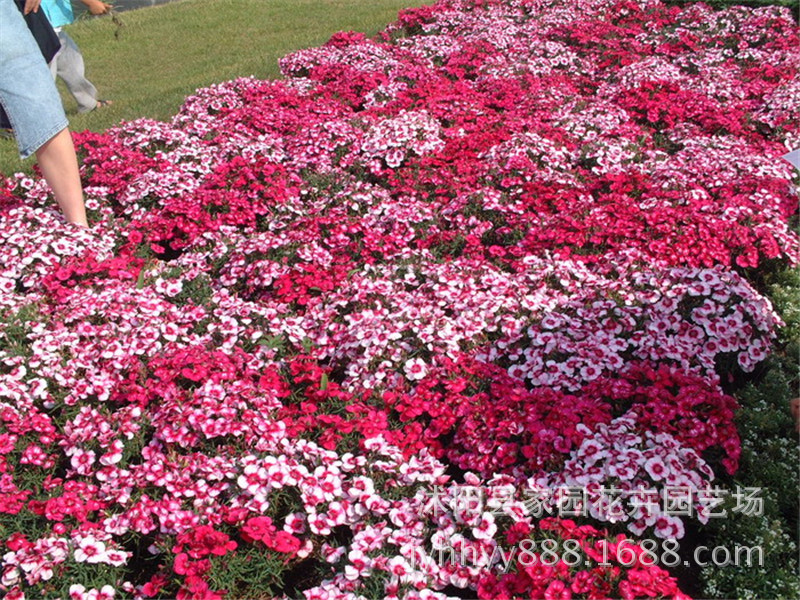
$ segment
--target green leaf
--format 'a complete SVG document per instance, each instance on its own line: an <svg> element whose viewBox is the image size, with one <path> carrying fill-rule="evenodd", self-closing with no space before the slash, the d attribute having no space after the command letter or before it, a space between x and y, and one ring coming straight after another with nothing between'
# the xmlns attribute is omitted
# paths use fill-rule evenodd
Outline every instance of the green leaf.
<svg viewBox="0 0 800 600"><path fill-rule="evenodd" d="M269 347L271 349L280 349L283 345L284 340L280 334L275 336L271 336L263 337L258 340L258 344L260 345Z"/></svg>

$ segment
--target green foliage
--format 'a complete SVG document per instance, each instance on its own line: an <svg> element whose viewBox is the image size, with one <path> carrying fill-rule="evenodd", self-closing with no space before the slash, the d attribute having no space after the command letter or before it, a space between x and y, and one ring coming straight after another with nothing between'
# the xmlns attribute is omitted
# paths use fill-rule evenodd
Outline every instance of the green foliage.
<svg viewBox="0 0 800 600"><path fill-rule="evenodd" d="M797 19L798 4L796 0L705 0L705 3L715 8L724 9L733 6L744 6L752 8L757 8L767 6L780 6L790 8ZM695 2L695 0L665 0L666 4L682 6Z"/></svg>
<svg viewBox="0 0 800 600"><path fill-rule="evenodd" d="M172 302L180 306L185 305L188 301L199 306L205 305L211 301L214 292L211 280L207 274L201 273L189 280L183 279L183 287L180 293L172 298Z"/></svg>
<svg viewBox="0 0 800 600"><path fill-rule="evenodd" d="M70 588L74 585L83 585L87 591L93 589L99 590L105 586L111 585L115 590L115 600L124 600L132 597L121 588L127 574L122 568L116 570L116 580L108 576L114 572L109 569L107 565L99 564L92 564L85 562L80 563L70 562L68 567L64 564L57 566L56 574L48 581L40 585L42 590L41 597L52 598L70 598Z"/></svg>
<svg viewBox="0 0 800 600"><path fill-rule="evenodd" d="M707 566L701 573L706 598L800 598L800 583L797 536L799 520L797 499L800 488L800 457L798 453L798 438L788 406L789 399L798 396L798 379L797 362L800 339L800 273L795 269L785 269L769 275L765 282L776 309L786 323L781 333L777 352L762 366L762 377L749 383L736 393L740 406L736 421L742 444L739 472L724 483L731 488L739 487L762 488L758 495L765 501L761 515L734 515L727 518L711 519L704 532L707 536L706 546L723 546L731 551L738 546L762 547L765 558L760 566L752 565Z"/></svg>
<svg viewBox="0 0 800 600"><path fill-rule="evenodd" d="M0 322L3 322L2 334L0 334L0 344L6 352L13 356L31 356L31 349L27 337L30 331L31 323L35 323L39 317L39 307L35 304L30 304L22 307L15 313L8 311L0 311Z"/></svg>
<svg viewBox="0 0 800 600"><path fill-rule="evenodd" d="M752 515L741 515L736 518L722 518L711 521L715 532L713 543L705 544L710 548L717 546L725 547L734 557L742 547L757 548L763 550L763 558L748 564L744 559L744 554L740 554L739 564L720 566L711 565L704 567L701 573L704 589L703 597L714 598L769 599L778 598L800 598L800 580L798 576L797 545L784 522L765 514L760 516ZM763 496L767 505L773 505L776 495L769 490ZM705 560L709 560L710 552L705 555Z"/></svg>
<svg viewBox="0 0 800 600"><path fill-rule="evenodd" d="M787 357L796 362L800 348L800 270L788 268L777 271L768 277L766 282L769 287L768 293L776 309L785 323L785 327L781 331L781 342L785 344Z"/></svg>
<svg viewBox="0 0 800 600"><path fill-rule="evenodd" d="M384 571L376 571L366 580L364 590L362 593L366 598L381 598L386 596L386 584L389 578L388 574Z"/></svg>
<svg viewBox="0 0 800 600"><path fill-rule="evenodd" d="M27 510L22 510L15 514L5 513L0 521L0 539L7 540L14 532L24 532L29 539L37 539L45 536L49 534L50 528L46 523L45 519Z"/></svg>
<svg viewBox="0 0 800 600"><path fill-rule="evenodd" d="M236 552L229 553L223 557L212 557L212 569L208 577L209 586L213 590L226 590L229 597L236 598L262 599L272 598L279 594L284 588L284 578L287 569L285 556L268 549L262 545L261 547L252 546L238 548Z"/></svg>

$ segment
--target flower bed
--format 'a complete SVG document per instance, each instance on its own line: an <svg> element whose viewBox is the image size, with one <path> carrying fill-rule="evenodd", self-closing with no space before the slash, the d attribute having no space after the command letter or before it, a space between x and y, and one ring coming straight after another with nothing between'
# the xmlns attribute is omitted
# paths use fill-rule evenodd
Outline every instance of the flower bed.
<svg viewBox="0 0 800 600"><path fill-rule="evenodd" d="M652 560L654 539L663 550L712 516L714 485L737 469L741 449L734 420L737 404L722 385L751 371L768 356L781 321L751 275L799 260L793 173L779 156L800 143L797 32L787 9L673 7L656 1L452 0L405 12L375 40L350 32L282 59L283 81L240 79L197 91L169 124L140 119L100 134L76 134L93 232L61 226L42 180L6 178L0 200L0 529L6 537L0 586L7 598L240 597L371 598L686 597L667 565ZM651 500L685 489L693 498L682 518ZM574 518L563 513L565 494L583 487Z"/></svg>

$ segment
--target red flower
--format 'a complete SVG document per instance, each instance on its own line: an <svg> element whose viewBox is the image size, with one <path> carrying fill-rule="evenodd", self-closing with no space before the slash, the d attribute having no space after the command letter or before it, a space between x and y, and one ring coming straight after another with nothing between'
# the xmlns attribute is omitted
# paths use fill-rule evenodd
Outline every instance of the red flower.
<svg viewBox="0 0 800 600"><path fill-rule="evenodd" d="M511 546L515 545L522 540L527 538L532 528L526 523L521 521L513 524L506 532L506 542Z"/></svg>
<svg viewBox="0 0 800 600"><path fill-rule="evenodd" d="M294 536L284 531L278 531L268 545L269 547L277 551L293 555L300 549L300 540Z"/></svg>
<svg viewBox="0 0 800 600"><path fill-rule="evenodd" d="M236 542L231 540L227 534L215 530L208 525L200 526L193 530L183 533L178 536L178 543L175 547L174 552L182 552L185 548L189 556L193 558L201 558L210 554L221 556L237 548Z"/></svg>
<svg viewBox="0 0 800 600"><path fill-rule="evenodd" d="M19 532L15 532L7 538L6 544L9 549L16 552L21 549L27 549L32 547L33 545L26 537L23 533Z"/></svg>
<svg viewBox="0 0 800 600"><path fill-rule="evenodd" d="M222 594L210 590L208 583L201 578L196 576L188 576L183 587L178 592L176 596L177 600L221 600Z"/></svg>
<svg viewBox="0 0 800 600"><path fill-rule="evenodd" d="M546 589L544 595L545 600L570 600L572 597L572 591L562 580L555 580L550 583Z"/></svg>
<svg viewBox="0 0 800 600"><path fill-rule="evenodd" d="M211 567L209 560L199 560L191 561L186 553L181 552L176 555L173 565L173 569L177 574L191 576L205 574Z"/></svg>
<svg viewBox="0 0 800 600"><path fill-rule="evenodd" d="M169 580L167 576L159 573L154 575L150 580L142 586L142 594L146 596L152 597L156 596L163 587L167 584Z"/></svg>
<svg viewBox="0 0 800 600"><path fill-rule="evenodd" d="M257 541L267 544L272 540L272 536L277 529L272 523L272 519L266 515L249 519L246 524L242 527L241 532L242 539L249 543L253 543Z"/></svg>

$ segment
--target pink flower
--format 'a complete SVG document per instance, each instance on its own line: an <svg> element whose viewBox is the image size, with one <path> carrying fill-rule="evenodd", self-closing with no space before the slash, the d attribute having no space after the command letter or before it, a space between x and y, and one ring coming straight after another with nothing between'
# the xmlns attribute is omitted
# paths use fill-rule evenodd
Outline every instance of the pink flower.
<svg viewBox="0 0 800 600"><path fill-rule="evenodd" d="M72 455L71 462L72 467L81 475L86 475L91 472L91 468L95 461L95 452L90 450L78 450Z"/></svg>
<svg viewBox="0 0 800 600"><path fill-rule="evenodd" d="M405 364L405 372L408 378L412 380L419 380L425 377L427 370L425 362L420 359L410 359Z"/></svg>
<svg viewBox="0 0 800 600"><path fill-rule="evenodd" d="M411 571L410 566L404 558L399 556L395 556L388 561L387 566L388 570L392 575L401 579L401 582Z"/></svg>
<svg viewBox="0 0 800 600"><path fill-rule="evenodd" d="M153 597L157 596L161 589L169 582L169 578L165 575L161 574L154 574L149 581L142 586L142 595L149 597Z"/></svg>
<svg viewBox="0 0 800 600"><path fill-rule="evenodd" d="M69 594L70 600L83 600L88 597L87 591L84 585L78 584L71 584L69 590Z"/></svg>
<svg viewBox="0 0 800 600"><path fill-rule="evenodd" d="M476 526L472 528L473 536L477 539L489 540L493 538L497 531L497 526L494 517L491 513L483 513L480 518L480 520Z"/></svg>
<svg viewBox="0 0 800 600"><path fill-rule="evenodd" d="M249 543L253 543L257 541L264 543L269 543L273 538L274 534L277 530L273 524L271 518L266 516L250 518L242 528L241 533L243 539Z"/></svg>
<svg viewBox="0 0 800 600"><path fill-rule="evenodd" d="M201 558L211 554L219 556L223 556L228 552L236 549L237 543L229 538L227 534L216 530L212 527L207 525L203 525L178 535L175 552L179 553L186 549L186 553L193 558Z"/></svg>
<svg viewBox="0 0 800 600"><path fill-rule="evenodd" d="M669 472L669 469L660 456L655 456L644 462L644 467L653 480L657 481L665 478Z"/></svg>
<svg viewBox="0 0 800 600"><path fill-rule="evenodd" d="M99 563L107 561L106 545L103 541L99 541L92 537L85 537L78 542L78 546L74 551L74 557L77 562Z"/></svg>
<svg viewBox="0 0 800 600"><path fill-rule="evenodd" d="M545 600L570 600L572 597L572 591L562 580L553 580L547 587L544 593Z"/></svg>
<svg viewBox="0 0 800 600"><path fill-rule="evenodd" d="M267 545L278 552L286 553L292 555L296 554L301 545L299 539L292 535L284 531L278 531L273 537Z"/></svg>
<svg viewBox="0 0 800 600"><path fill-rule="evenodd" d="M113 587L109 585L104 585L100 590L94 589L91 590L87 593L86 598L88 600L113 600L115 596L116 591Z"/></svg>
<svg viewBox="0 0 800 600"><path fill-rule="evenodd" d="M681 539L685 533L685 529L682 520L678 517L671 515L660 515L655 522L655 535L663 539Z"/></svg>

